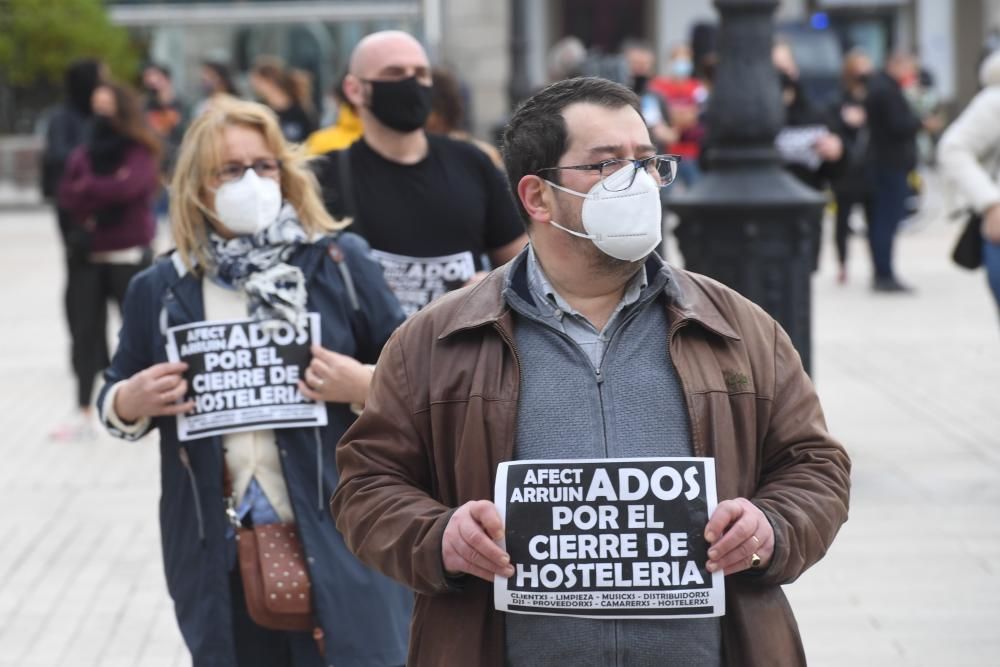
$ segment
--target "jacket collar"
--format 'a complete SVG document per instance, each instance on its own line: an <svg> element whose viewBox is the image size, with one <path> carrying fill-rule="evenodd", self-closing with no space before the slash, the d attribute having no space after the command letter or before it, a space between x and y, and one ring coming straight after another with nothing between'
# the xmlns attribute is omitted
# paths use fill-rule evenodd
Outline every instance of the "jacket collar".
<svg viewBox="0 0 1000 667"><path fill-rule="evenodd" d="M668 305L668 310L675 316L671 319L676 323L691 321L696 323L705 329L720 336L734 340L741 340L739 335L715 301L709 298L700 285L696 283L691 273L681 270L672 270L667 264L663 265L671 271L675 287L674 297Z"/></svg>
<svg viewBox="0 0 1000 667"><path fill-rule="evenodd" d="M674 269L654 253L648 258L645 269L649 272L661 272L667 275L668 283L664 291L667 297L667 305L675 325L682 321L691 321L716 334L734 340L740 340L739 336L714 301L709 299L686 271ZM484 279L469 289L462 297L462 302L456 310L456 316L447 323L438 338L444 339L457 332L499 323L504 317L509 315L510 309L503 296L504 289L510 285L516 272L523 269L527 253L526 248L515 258L503 266L490 272Z"/></svg>
<svg viewBox="0 0 1000 667"><path fill-rule="evenodd" d="M200 280L185 266L177 251L173 251L170 255L170 263L175 273L167 279L167 289L168 311L172 315L171 320L173 324L180 322L196 322L204 319L204 306ZM170 300L175 301L176 307L170 307Z"/></svg>

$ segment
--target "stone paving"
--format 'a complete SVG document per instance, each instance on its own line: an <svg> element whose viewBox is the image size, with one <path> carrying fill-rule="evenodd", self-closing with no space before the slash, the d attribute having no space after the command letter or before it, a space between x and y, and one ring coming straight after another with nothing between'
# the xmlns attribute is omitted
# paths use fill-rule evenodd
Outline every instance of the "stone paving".
<svg viewBox="0 0 1000 667"><path fill-rule="evenodd" d="M868 256L862 239L853 238L849 284L835 285L828 257L814 283L815 373L832 431L845 442L855 462L851 518L826 558L787 590L798 617L811 665L1000 665L1000 526L995 509L1000 502L1000 326L981 273L968 273L950 265L946 257L957 227L933 221L900 238L900 275L919 288L916 296L875 296L868 290ZM180 666L189 664L164 587L157 530L158 471L155 438L129 444L100 435L91 442L66 444L48 441L46 432L71 409L73 393L61 307L62 267L54 221L47 211L0 212L0 341L0 482L0 623L0 667Z"/></svg>

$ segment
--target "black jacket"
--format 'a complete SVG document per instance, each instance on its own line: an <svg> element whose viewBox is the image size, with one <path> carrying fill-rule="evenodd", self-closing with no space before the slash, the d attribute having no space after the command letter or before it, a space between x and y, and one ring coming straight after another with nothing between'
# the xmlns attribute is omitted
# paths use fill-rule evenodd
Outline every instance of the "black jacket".
<svg viewBox="0 0 1000 667"><path fill-rule="evenodd" d="M870 132L870 153L872 162L876 168L889 168L909 171L916 166L916 136L922 126L922 121L912 109L899 84L884 71L872 77L866 102L866 107Z"/></svg>
<svg viewBox="0 0 1000 667"><path fill-rule="evenodd" d="M865 108L865 97L856 97L846 90L841 90L840 97L832 107L829 114L835 123L834 127L844 144L844 164L841 173L831 184L834 191L840 196L864 197L871 192L871 181L870 128L867 121L859 127L848 125L843 118L844 110L853 107Z"/></svg>

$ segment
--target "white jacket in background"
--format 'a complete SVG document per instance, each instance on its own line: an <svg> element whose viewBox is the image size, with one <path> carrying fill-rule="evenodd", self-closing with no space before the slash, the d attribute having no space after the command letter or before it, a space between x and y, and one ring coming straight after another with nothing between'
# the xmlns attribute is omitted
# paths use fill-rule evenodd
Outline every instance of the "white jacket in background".
<svg viewBox="0 0 1000 667"><path fill-rule="evenodd" d="M991 206L1000 203L1000 189L997 182L997 174L1000 167L1000 50L986 58L980 67L979 76L983 88L948 128L942 136L938 147L938 159L942 172L963 200L976 211L982 213Z"/></svg>

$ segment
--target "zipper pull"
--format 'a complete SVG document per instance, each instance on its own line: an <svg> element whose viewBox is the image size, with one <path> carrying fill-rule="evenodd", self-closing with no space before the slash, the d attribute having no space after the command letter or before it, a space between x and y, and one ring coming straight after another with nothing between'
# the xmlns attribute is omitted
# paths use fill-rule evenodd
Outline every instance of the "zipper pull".
<svg viewBox="0 0 1000 667"><path fill-rule="evenodd" d="M604 379L604 375L603 377L600 367L595 369L596 380L599 385L603 383Z"/></svg>

